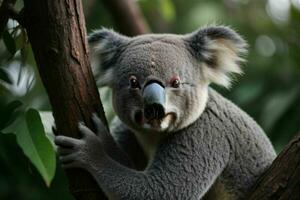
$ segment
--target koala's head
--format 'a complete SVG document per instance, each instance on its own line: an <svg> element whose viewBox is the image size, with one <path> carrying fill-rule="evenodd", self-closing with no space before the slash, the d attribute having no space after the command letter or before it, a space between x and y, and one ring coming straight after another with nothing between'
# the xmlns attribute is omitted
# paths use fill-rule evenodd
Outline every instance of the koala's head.
<svg viewBox="0 0 300 200"><path fill-rule="evenodd" d="M89 42L93 57L100 61L100 66L102 73L100 84L111 87L113 92L113 106L119 118L128 126L132 129L137 131L156 132L171 132L185 127L192 123L200 116L204 109L207 101L207 95L208 85L212 82L228 88L230 85L230 75L233 73L241 74L239 63L244 60L239 56L246 51L246 43L239 35L228 27L220 26L213 26L200 29L190 34L184 35L162 34L148 34L135 37L126 37L110 30L104 29L95 32L89 36Z"/></svg>

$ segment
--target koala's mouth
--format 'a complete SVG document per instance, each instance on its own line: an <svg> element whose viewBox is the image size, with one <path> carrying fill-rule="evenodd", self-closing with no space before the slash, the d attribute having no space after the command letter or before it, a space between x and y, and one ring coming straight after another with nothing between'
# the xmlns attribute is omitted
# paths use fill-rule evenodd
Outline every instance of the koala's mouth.
<svg viewBox="0 0 300 200"><path fill-rule="evenodd" d="M137 111L134 116L135 123L136 123L140 126L146 129L157 131L164 131L168 130L171 125L174 121L175 119L175 115L172 113L167 113L162 117L158 119L149 119L145 118L144 113L141 111Z"/></svg>
<svg viewBox="0 0 300 200"><path fill-rule="evenodd" d="M137 124L142 125L144 124L144 116L142 111L137 111L134 116L134 119Z"/></svg>

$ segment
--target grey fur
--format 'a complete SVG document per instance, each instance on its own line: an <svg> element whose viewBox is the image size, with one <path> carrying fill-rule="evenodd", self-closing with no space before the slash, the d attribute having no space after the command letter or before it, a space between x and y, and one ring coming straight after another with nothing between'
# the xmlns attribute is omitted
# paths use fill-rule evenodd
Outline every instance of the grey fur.
<svg viewBox="0 0 300 200"><path fill-rule="evenodd" d="M272 162L276 155L270 142L264 133L254 120L232 103L207 86L213 81L226 87L230 84L229 74L241 72L237 64L241 61L240 54L245 51L246 44L242 38L229 28L220 26L201 29L192 34L181 36L169 34L152 34L129 38L107 30L100 31L90 37L97 54L105 58L102 67L105 72L103 84L111 86L113 93L113 105L120 120L115 121L112 131L118 145L107 145L106 137L108 133L98 118L92 118L97 128L97 136L84 125L80 125L79 129L83 134L83 139L74 139L57 135L55 142L59 147L60 160L65 168L79 167L88 170L93 176L101 188L110 199L207 199L243 199L253 184ZM134 114L143 108L143 101L140 89L131 89L128 79L132 74L136 76L142 88L150 80L158 80L166 90L167 105L166 110L170 115L161 121L160 129L138 124L134 121ZM174 74L180 77L181 83L179 88L171 88L170 79ZM123 153L127 154L123 159L119 159Z"/></svg>
<svg viewBox="0 0 300 200"><path fill-rule="evenodd" d="M276 155L270 142L261 129L254 120L232 103L224 98L212 89L209 92L209 99L205 110L197 121L188 127L173 134L161 142L157 150L153 163L150 164L145 171L146 179L151 186L150 189L152 197L147 196L148 190L143 195L143 186L135 190L137 194L136 199L200 199L208 189L207 199L242 199L256 180L272 162ZM122 127L124 132L117 131L119 134L126 133L126 128ZM127 137L122 134L115 137ZM126 177L123 182L129 181ZM122 199L132 199L128 197ZM133 193L130 190L129 195Z"/></svg>
<svg viewBox="0 0 300 200"><path fill-rule="evenodd" d="M105 28L104 28L100 30L102 31L95 31L91 34L89 35L88 40L89 45L91 49L91 52L97 55L98 56L94 59L101 59L101 66L103 70L107 70L110 66L114 64L115 59L112 59L119 54L120 47L125 44L129 39L128 37L124 36ZM100 44L99 41L103 41Z"/></svg>

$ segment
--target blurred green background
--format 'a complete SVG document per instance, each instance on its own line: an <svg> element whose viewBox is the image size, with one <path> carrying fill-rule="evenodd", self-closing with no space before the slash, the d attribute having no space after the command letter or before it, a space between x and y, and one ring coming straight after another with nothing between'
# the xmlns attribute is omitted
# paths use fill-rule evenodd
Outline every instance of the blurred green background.
<svg viewBox="0 0 300 200"><path fill-rule="evenodd" d="M267 133L278 152L291 140L294 135L300 131L300 12L300 0L211 0L207 1L191 0L187 1L181 0L136 0L143 13L151 31L155 33L168 32L181 34L190 32L206 24L222 24L229 25L240 33L248 41L250 46L247 58L248 62L243 67L245 74L236 78L231 90L215 88L238 105L257 121ZM47 97L38 75L32 53L29 45L19 42L27 39L18 29L18 37L15 37L17 51L14 57L10 53L14 50L7 48L10 38L6 35L5 43L0 40L0 123L11 121L18 112L14 112L11 117L8 110L15 106L8 103L16 100L21 101L25 108L31 107L41 111L51 111ZM16 134L0 134L0 199L31 200L46 199L73 199L68 193L67 182L61 169L58 165L55 176L49 189L46 185L41 176L25 155L16 141ZM109 13L100 0L84 1L87 28L89 32L102 26L117 29ZM13 29L17 26L16 22L9 20L8 27ZM17 1L17 7L22 7L22 1ZM109 98L101 97L106 105ZM17 46L22 44L22 48Z"/></svg>

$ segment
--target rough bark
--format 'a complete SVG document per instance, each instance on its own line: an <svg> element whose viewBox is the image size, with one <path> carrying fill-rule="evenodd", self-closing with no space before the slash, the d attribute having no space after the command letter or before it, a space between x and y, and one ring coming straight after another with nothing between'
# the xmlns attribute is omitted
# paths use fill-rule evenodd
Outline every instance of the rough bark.
<svg viewBox="0 0 300 200"><path fill-rule="evenodd" d="M98 92L91 70L89 61L85 24L81 0L61 0L57 1L49 0L24 0L24 9L25 25L42 81L47 91L52 107L58 133L62 133L74 137L78 137L78 121L85 121L87 125L93 129L91 119L91 113L97 112L101 119L107 124ZM94 200L105 199L97 185L90 175L85 171L77 169L67 170L67 175L69 179L70 190L76 199L85 200Z"/></svg>
<svg viewBox="0 0 300 200"><path fill-rule="evenodd" d="M120 32L124 34L129 36L133 36L146 33L148 32L148 27L136 3L132 0L102 0L103 4L106 6L114 20L114 21Z"/></svg>
<svg viewBox="0 0 300 200"><path fill-rule="evenodd" d="M249 200L299 200L300 198L300 132L285 148L277 157L271 166L259 180L253 190L249 195Z"/></svg>

